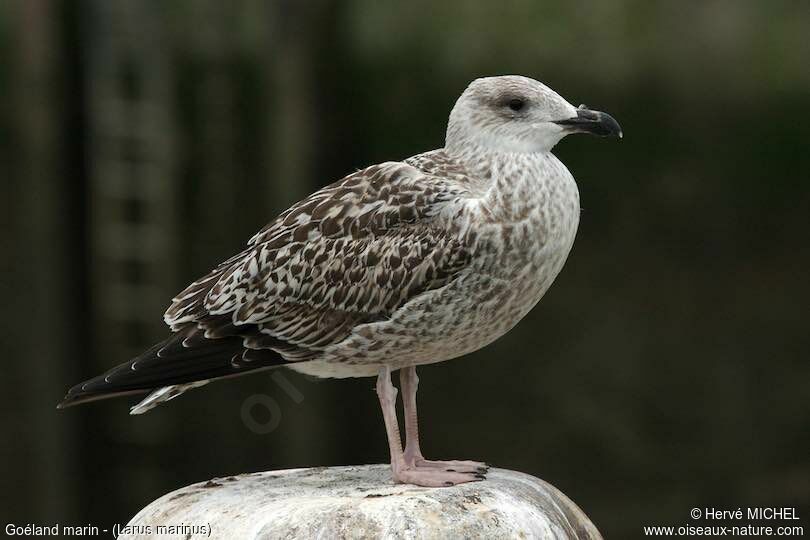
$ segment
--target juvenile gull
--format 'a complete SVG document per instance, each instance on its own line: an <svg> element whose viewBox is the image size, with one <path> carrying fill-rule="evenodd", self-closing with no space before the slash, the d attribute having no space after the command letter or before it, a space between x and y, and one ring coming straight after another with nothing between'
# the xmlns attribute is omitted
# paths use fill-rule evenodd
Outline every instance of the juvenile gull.
<svg viewBox="0 0 810 540"><path fill-rule="evenodd" d="M472 461L426 461L419 448L416 405L417 365L441 362L475 351L506 333L538 302L562 268L573 243L580 214L578 188L570 172L550 151L567 134L579 132L621 137L622 131L612 116L581 106L577 109L543 83L519 75L475 79L458 99L449 117L445 147L399 161L372 165L318 191L288 209L249 240L247 247L178 294L163 317L174 334L135 359L70 389L59 408L112 396L152 392L130 411L138 415L186 391L217 379L282 366L310 375L336 378L377 376L377 389L387 433L394 481L425 486L454 485L483 478L485 464ZM396 414L397 390L390 381L393 370L399 370L405 414L406 443L403 451Z"/></svg>

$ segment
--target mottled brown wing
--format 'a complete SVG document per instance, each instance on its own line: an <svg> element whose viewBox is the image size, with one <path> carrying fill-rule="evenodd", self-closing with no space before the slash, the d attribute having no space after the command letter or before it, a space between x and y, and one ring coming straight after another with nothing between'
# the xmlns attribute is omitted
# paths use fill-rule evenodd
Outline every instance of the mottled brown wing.
<svg viewBox="0 0 810 540"><path fill-rule="evenodd" d="M315 358L320 350L345 338L357 324L385 319L398 308L417 295L447 284L469 261L469 250L445 227L438 227L437 219L452 200L467 196L463 189L403 163L387 163L369 167L323 189L293 206L251 239L246 250L222 264L179 294L166 313L165 320L175 331L197 325L202 339L242 335L246 349L245 360L249 360L252 349L274 349L291 362Z"/></svg>

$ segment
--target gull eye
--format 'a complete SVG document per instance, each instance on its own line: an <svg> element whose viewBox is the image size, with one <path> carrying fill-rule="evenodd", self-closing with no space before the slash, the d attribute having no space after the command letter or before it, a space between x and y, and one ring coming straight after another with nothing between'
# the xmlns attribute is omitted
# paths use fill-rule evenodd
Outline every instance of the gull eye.
<svg viewBox="0 0 810 540"><path fill-rule="evenodd" d="M507 105L511 110L516 112L520 111L524 109L526 104L524 100L519 98L513 98L508 101Z"/></svg>

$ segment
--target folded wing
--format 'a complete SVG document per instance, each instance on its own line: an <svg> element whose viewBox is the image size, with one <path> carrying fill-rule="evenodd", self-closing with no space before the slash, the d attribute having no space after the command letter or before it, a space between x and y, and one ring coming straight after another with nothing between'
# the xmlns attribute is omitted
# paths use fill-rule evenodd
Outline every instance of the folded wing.
<svg viewBox="0 0 810 540"><path fill-rule="evenodd" d="M64 405L127 393L230 376L287 363L316 359L324 349L345 339L359 325L385 319L411 298L448 284L469 261L469 249L449 227L438 226L440 219L452 220L453 202L468 196L459 186L428 175L406 163L396 162L371 166L324 188L291 207L253 237L245 249L178 294L163 318L176 334L143 355L70 390Z"/></svg>

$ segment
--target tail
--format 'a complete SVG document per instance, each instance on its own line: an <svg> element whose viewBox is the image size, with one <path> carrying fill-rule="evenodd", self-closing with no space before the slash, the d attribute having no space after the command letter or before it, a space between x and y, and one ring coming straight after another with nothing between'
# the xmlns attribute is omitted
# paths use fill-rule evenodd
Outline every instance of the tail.
<svg viewBox="0 0 810 540"><path fill-rule="evenodd" d="M271 349L256 349L244 348L243 337L237 336L209 339L197 327L178 332L131 361L119 365L107 372L77 385L70 389L57 408L61 409L93 401L160 390L132 410L134 414L144 412L161 402L177 396L185 390L202 385L214 379L236 376L288 363L280 354Z"/></svg>
<svg viewBox="0 0 810 540"><path fill-rule="evenodd" d="M130 408L130 415L140 415L150 410L159 405L175 398L187 391L207 384L209 381L205 380L179 385L175 385L159 388L153 391L147 396L134 406Z"/></svg>

